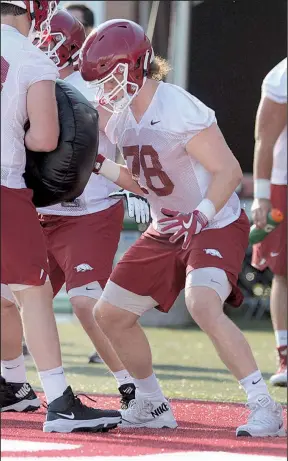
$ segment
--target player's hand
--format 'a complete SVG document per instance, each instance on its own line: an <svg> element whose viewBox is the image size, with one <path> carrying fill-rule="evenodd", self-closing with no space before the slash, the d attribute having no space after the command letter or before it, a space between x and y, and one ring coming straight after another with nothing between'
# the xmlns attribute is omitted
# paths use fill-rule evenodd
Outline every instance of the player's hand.
<svg viewBox="0 0 288 461"><path fill-rule="evenodd" d="M270 200L266 199L254 199L251 209L252 213L252 217L253 221L257 228L264 228L267 223L267 215L271 209L271 204Z"/></svg>
<svg viewBox="0 0 288 461"><path fill-rule="evenodd" d="M121 189L108 195L110 198L121 199L127 200L126 201L129 218L134 218L137 223L145 223L143 224L149 223L150 219L150 206L145 198L123 189Z"/></svg>
<svg viewBox="0 0 288 461"><path fill-rule="evenodd" d="M164 218L158 221L160 225L162 233L173 233L169 240L172 244L176 242L181 238L185 237L182 244L182 249L187 249L194 235L198 234L202 229L206 227L208 223L208 219L201 211L195 210L191 213L186 214L162 208L161 211L168 218Z"/></svg>

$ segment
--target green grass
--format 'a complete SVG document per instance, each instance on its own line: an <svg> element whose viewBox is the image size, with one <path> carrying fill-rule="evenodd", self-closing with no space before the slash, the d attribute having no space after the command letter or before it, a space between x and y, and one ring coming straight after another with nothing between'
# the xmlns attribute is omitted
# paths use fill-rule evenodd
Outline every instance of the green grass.
<svg viewBox="0 0 288 461"><path fill-rule="evenodd" d="M218 357L207 336L196 328L182 329L166 329L146 328L146 332L152 348L155 371L167 397L214 400L219 401L245 401L245 395L236 381L226 369ZM60 324L59 329L62 347L63 361L69 383L75 391L90 393L117 393L115 380L109 373L106 367L101 364L87 364L87 358L93 350L90 341L78 323L75 321L70 323ZM270 376L275 370L275 349L274 338L271 326L271 321L267 319L260 322L253 320L247 325L244 332L254 352L256 359L265 379L268 380ZM40 385L32 360L27 358L28 377L30 383L39 389ZM270 387L272 395L280 402L286 402L286 389ZM251 331L251 327L258 328Z"/></svg>

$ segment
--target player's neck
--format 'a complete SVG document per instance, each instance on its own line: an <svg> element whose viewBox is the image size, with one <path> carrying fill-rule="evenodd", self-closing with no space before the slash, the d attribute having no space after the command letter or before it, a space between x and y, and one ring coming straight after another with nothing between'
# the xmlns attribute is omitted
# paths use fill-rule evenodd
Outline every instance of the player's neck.
<svg viewBox="0 0 288 461"><path fill-rule="evenodd" d="M16 29L23 35L27 37L29 33L30 27L27 17L23 15L19 16L5 15L6 16L1 16L1 24L3 24L7 25Z"/></svg>
<svg viewBox="0 0 288 461"><path fill-rule="evenodd" d="M147 80L142 88L139 93L132 102L131 107L132 112L136 120L139 122L146 111L149 107L153 99L155 92L156 92L160 82L152 79L147 79Z"/></svg>
<svg viewBox="0 0 288 461"><path fill-rule="evenodd" d="M73 73L74 73L74 70L73 65L70 65L65 68L59 71L60 77L61 79L65 79L66 78Z"/></svg>

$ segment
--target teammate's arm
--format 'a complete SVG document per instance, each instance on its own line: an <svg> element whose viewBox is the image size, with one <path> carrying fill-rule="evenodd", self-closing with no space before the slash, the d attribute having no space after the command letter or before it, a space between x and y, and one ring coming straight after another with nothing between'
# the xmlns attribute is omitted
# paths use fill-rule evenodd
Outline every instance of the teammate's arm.
<svg viewBox="0 0 288 461"><path fill-rule="evenodd" d="M55 82L53 81L44 80L34 83L29 87L27 95L27 111L30 124L30 127L25 136L25 144L29 150L39 152L47 152L52 151L57 148L60 129L59 128L58 114L55 90Z"/></svg>
<svg viewBox="0 0 288 461"><path fill-rule="evenodd" d="M255 132L254 165L253 163L254 190L254 201L252 207L252 213L253 219L257 227L264 227L267 220L267 213L271 207L270 198L270 183L273 161L273 149L278 138L287 123L287 104L281 104L272 100L266 96L261 98L256 117Z"/></svg>
<svg viewBox="0 0 288 461"><path fill-rule="evenodd" d="M144 196L144 194L140 187L137 183L133 178L130 172L126 166L120 165L116 163L111 160L106 158L100 154L97 157L97 159L94 171L97 174L101 174L102 176L118 185L121 188L129 191L137 195Z"/></svg>
<svg viewBox="0 0 288 461"><path fill-rule="evenodd" d="M186 149L187 153L200 163L212 175L212 179L207 191L205 198L211 201L215 208L216 213L220 211L240 183L243 175L239 164L227 144L221 132L216 123L213 123L211 126L203 130L191 139L186 145Z"/></svg>

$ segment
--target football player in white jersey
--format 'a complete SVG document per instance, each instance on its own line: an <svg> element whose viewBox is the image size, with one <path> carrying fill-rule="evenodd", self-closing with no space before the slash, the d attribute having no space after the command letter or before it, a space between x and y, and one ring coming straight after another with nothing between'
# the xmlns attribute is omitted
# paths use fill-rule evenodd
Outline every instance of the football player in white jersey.
<svg viewBox="0 0 288 461"><path fill-rule="evenodd" d="M31 151L46 152L54 150L58 146L59 127L55 89L55 82L58 75L57 67L44 53L32 44L30 39L35 31L40 33L39 46L50 32L50 22L57 9L57 1L1 1L1 193L1 283L9 286L22 310L23 323L28 346L36 364L48 404L48 410L43 429L47 432L70 432L76 429L115 427L122 417L118 412L97 410L84 406L67 385L62 365L59 339L52 304L52 288L48 277L49 271L45 241L36 210L32 202L32 190L27 189L23 177L26 161L25 144ZM23 396L16 410L29 409L27 403L31 398L31 387L26 383L14 383L1 378L1 411L8 410L19 394ZM29 118L30 127L26 133L23 126ZM30 408L34 410L38 403L34 402ZM18 357L20 363L23 357Z"/></svg>
<svg viewBox="0 0 288 461"><path fill-rule="evenodd" d="M279 209L284 215L284 221L261 242L253 247L253 256L252 263L256 268L263 270L268 266L274 274L270 302L271 315L279 357L280 365L278 371L269 379L272 385L287 387L287 58L285 58L272 69L265 78L262 85L262 94L256 118L254 166L254 201L252 207L253 220L259 228L264 228L267 222L267 214L271 208Z"/></svg>
<svg viewBox="0 0 288 461"><path fill-rule="evenodd" d="M71 203L63 203L54 206L38 209L46 240L50 270L50 278L55 296L66 281L66 289L75 313L98 352L116 378L122 398L122 407L127 406L130 400L134 398L135 392L131 392L131 386L134 390L133 380L117 356L110 343L95 322L93 315L93 308L97 300L101 297L102 291L112 271L113 261L117 248L123 221L123 207L121 197L123 193L115 193L115 184L103 177L92 174L83 194ZM83 25L65 10L59 10L52 19L50 35L42 49L58 66L61 78L75 86L91 102L95 102L95 91L89 88L81 76L80 72L76 70L79 52L85 40L85 31ZM130 216L143 223L148 222L150 218L149 207L145 199L124 191ZM116 145L110 142L104 132L99 131L99 152L114 161L116 156ZM119 196L118 200L109 197L110 192L114 196ZM79 239L79 235L86 237Z"/></svg>
<svg viewBox="0 0 288 461"><path fill-rule="evenodd" d="M248 242L249 222L234 191L242 179L241 168L226 143L217 125L214 112L196 98L177 86L159 81L159 60L155 60L151 43L140 26L128 20L112 20L101 24L86 40L80 52L79 69L84 79L95 86L100 104L113 114L107 124L106 135L120 146L128 167L120 166L101 156L96 160L96 170L125 188L135 187L135 180L150 203L153 223L124 256L113 271L100 299L95 308L95 317L134 380L136 387L136 399L130 407L122 412L122 427L176 428L177 424L169 404L163 395L153 370L149 343L137 321L144 312L155 307L165 312L169 311L181 289L185 287L187 308L200 328L208 334L222 360L246 391L251 412L247 424L237 428L236 436L284 436L282 409L271 397L248 344L242 333L223 311L223 305L226 300L237 308L244 298L236 284Z"/></svg>

